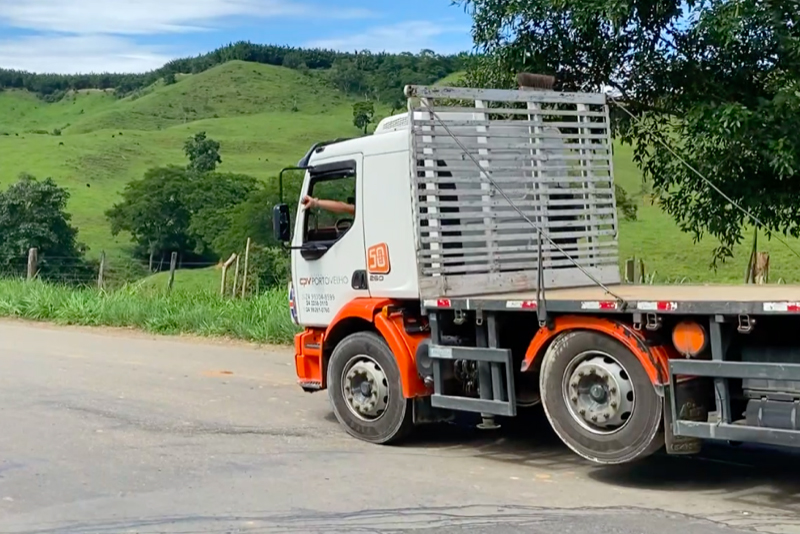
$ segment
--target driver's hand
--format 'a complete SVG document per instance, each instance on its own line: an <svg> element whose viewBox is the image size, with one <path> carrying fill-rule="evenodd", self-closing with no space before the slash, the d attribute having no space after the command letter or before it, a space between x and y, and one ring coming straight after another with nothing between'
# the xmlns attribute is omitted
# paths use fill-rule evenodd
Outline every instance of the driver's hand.
<svg viewBox="0 0 800 534"><path fill-rule="evenodd" d="M312 207L313 207L313 203L314 199L311 197L307 195L305 195L302 200L301 203L302 204L304 208L308 209Z"/></svg>

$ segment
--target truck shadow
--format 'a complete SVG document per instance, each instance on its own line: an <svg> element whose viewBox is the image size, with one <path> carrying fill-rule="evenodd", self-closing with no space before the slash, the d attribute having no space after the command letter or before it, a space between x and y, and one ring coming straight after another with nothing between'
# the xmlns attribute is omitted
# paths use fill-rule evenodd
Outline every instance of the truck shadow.
<svg viewBox="0 0 800 534"><path fill-rule="evenodd" d="M404 447L442 452L509 464L521 469L526 467L554 473L568 473L573 472L610 486L669 492L689 492L720 496L726 501L744 508L758 506L795 514L800 512L800 453L774 448L707 443L700 454L692 456L671 456L662 451L638 463L619 466L597 466L579 457L567 448L554 433L542 415L535 413L525 419L506 423L501 429L488 431L464 426L440 425L421 427Z"/></svg>

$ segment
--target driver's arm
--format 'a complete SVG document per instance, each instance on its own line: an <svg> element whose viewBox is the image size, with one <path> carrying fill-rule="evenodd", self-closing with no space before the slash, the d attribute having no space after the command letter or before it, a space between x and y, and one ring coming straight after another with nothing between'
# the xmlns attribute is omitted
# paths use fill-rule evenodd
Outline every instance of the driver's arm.
<svg viewBox="0 0 800 534"><path fill-rule="evenodd" d="M303 205L307 208L312 208L314 207L323 209L335 213L343 213L355 216L355 206L344 202L321 199L317 199L312 197L306 196L303 200Z"/></svg>

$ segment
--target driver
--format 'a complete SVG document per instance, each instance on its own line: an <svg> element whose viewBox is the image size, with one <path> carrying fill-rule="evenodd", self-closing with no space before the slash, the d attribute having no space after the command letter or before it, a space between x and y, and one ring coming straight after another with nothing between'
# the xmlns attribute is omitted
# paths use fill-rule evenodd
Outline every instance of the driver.
<svg viewBox="0 0 800 534"><path fill-rule="evenodd" d="M318 208L335 213L344 213L355 216L355 205L339 201L319 199L306 195L302 200L303 207L307 209L312 208Z"/></svg>

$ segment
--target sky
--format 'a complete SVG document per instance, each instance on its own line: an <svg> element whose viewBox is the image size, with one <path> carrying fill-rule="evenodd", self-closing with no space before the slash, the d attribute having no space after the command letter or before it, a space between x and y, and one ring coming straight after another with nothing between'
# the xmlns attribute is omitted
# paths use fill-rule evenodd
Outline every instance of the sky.
<svg viewBox="0 0 800 534"><path fill-rule="evenodd" d="M0 0L0 67L38 72L67 73L112 72L143 72L159 67L171 59L204 53L231 42L243 40L255 43L327 48L348 51L368 49L377 52L416 52L429 48L441 54L471 50L470 19L461 7L452 5L448 0Z"/></svg>

